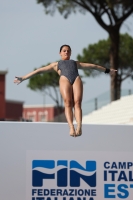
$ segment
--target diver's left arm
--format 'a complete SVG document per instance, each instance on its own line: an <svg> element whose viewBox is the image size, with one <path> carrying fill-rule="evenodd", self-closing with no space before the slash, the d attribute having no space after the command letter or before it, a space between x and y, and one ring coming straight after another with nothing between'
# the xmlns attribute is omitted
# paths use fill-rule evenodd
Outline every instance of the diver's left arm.
<svg viewBox="0 0 133 200"><path fill-rule="evenodd" d="M90 68L88 69L93 69L106 73L114 74L117 70L113 69L110 68L110 69L104 67L99 65L89 63L85 63L79 62L77 60L77 65L79 69L85 69Z"/></svg>

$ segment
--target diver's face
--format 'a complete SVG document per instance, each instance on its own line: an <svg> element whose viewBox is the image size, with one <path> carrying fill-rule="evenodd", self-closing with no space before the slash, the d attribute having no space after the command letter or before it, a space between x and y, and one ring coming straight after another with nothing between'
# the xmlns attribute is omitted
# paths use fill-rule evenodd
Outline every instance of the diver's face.
<svg viewBox="0 0 133 200"><path fill-rule="evenodd" d="M69 60L71 55L71 51L69 47L65 46L64 46L61 51L60 54L60 55L63 61L64 60Z"/></svg>

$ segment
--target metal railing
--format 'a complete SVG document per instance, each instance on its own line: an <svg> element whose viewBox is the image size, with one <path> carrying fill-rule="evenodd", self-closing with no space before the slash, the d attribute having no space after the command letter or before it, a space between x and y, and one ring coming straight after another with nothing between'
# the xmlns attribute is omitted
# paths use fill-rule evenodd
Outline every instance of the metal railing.
<svg viewBox="0 0 133 200"><path fill-rule="evenodd" d="M94 111L95 110L97 110L103 106L104 106L110 103L110 91L108 91L94 98L82 103L82 108L83 116L88 114ZM133 90L129 89L125 89L121 90L121 97L124 96L130 95L133 94Z"/></svg>

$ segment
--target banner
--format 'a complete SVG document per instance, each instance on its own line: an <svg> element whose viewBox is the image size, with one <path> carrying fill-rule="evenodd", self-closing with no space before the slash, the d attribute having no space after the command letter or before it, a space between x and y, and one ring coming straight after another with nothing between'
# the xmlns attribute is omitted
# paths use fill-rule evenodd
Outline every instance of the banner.
<svg viewBox="0 0 133 200"><path fill-rule="evenodd" d="M133 200L133 126L128 125L90 125L84 124L82 127L83 132L82 136L76 138L69 136L69 128L67 123L55 123L11 122L0 122L0 199L3 200L90 200L119 199Z"/></svg>
<svg viewBox="0 0 133 200"><path fill-rule="evenodd" d="M114 199L118 200L123 199L133 200L133 156L132 152L105 152L75 151L27 151L27 163L26 168L27 176L27 185L26 189L27 193L26 200L93 200Z"/></svg>

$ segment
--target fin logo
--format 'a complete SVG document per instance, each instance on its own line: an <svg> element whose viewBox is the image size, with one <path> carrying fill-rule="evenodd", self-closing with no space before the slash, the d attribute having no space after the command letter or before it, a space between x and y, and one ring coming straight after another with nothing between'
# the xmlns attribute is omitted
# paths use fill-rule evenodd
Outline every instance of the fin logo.
<svg viewBox="0 0 133 200"><path fill-rule="evenodd" d="M80 179L82 179L88 185L91 187L96 187L96 161L86 161L86 168L85 168L80 164L77 161L73 160L69 161L65 160L57 160L59 161L51 160L33 160L32 163L32 186L35 187L42 187L45 182L46 179L55 179L55 182L56 186L61 187L68 187L66 186L75 187L80 187ZM68 182L69 179L69 184Z"/></svg>

